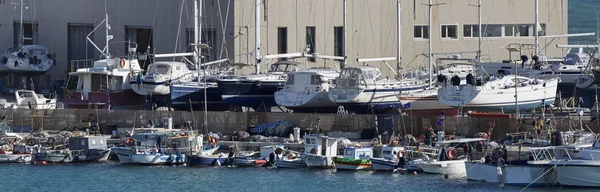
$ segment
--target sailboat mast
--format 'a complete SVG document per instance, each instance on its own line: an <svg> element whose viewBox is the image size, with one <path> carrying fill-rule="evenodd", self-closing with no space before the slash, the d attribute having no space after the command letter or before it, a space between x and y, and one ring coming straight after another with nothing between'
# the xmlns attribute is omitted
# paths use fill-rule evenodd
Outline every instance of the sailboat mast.
<svg viewBox="0 0 600 192"><path fill-rule="evenodd" d="M23 46L24 36L24 27L23 23L24 7L24 0L21 0L20 3L20 31L19 35L20 35L19 43L19 47Z"/></svg>
<svg viewBox="0 0 600 192"><path fill-rule="evenodd" d="M481 6L481 0L478 0L478 36L478 51L477 55L478 61L481 61L482 47L482 23Z"/></svg>
<svg viewBox="0 0 600 192"><path fill-rule="evenodd" d="M398 78L401 77L402 71L401 73L402 59L402 45L401 26L401 1L399 0L397 0L397 29L396 27L397 33L397 67L396 69L398 73Z"/></svg>
<svg viewBox="0 0 600 192"><path fill-rule="evenodd" d="M343 31L342 48L343 56L344 58L340 66L341 69L345 67L347 62L347 56L345 47L346 43L347 27L347 0L343 0Z"/></svg>
<svg viewBox="0 0 600 192"><path fill-rule="evenodd" d="M261 0L255 0L255 52L255 74L260 74L260 10Z"/></svg>
<svg viewBox="0 0 600 192"><path fill-rule="evenodd" d="M539 33L538 33L540 29L539 28L539 17L538 19L539 12L539 8L538 0L535 0L535 6L534 4L535 10L535 24L534 28L535 30L534 34L535 38L534 43L535 50L534 51L535 55L538 55L539 37Z"/></svg>
<svg viewBox="0 0 600 192"><path fill-rule="evenodd" d="M429 35L428 42L428 55L429 63L428 67L429 73L429 85L431 88L433 81L433 70L432 55L433 57L432 50L432 45L431 41L432 35L431 36L432 30L431 26L432 22L432 10L433 4L432 0L429 0L429 5L428 3L429 8L428 19L428 37Z"/></svg>
<svg viewBox="0 0 600 192"><path fill-rule="evenodd" d="M106 49L105 47L106 55L106 59L109 59L110 55L109 46L109 42L111 38L109 36L110 25L109 24L109 18L108 13L109 12L105 13L105 19L106 19L105 23L105 27L106 43Z"/></svg>
<svg viewBox="0 0 600 192"><path fill-rule="evenodd" d="M199 63L199 55L200 51L198 47L199 43L200 45L199 32L198 34L199 28L199 1L201 0L194 0L194 42L196 46L194 46L194 50L195 52L194 56L193 61L197 66L198 72L198 76L200 76L199 72L200 68Z"/></svg>
<svg viewBox="0 0 600 192"><path fill-rule="evenodd" d="M196 28L194 36L195 36L197 44L196 49L196 59L198 59L198 72L200 72L200 68L202 61L201 57L201 53L198 47L200 45L201 41L202 21L200 17L202 14L203 1L201 0L196 0L197 6L195 6L197 15L195 17L195 22L198 24L194 26L196 27ZM207 106L207 85L206 68L201 69L203 73L204 87L203 85L204 93L204 117L203 122L206 133L208 133L208 122L207 117L208 119ZM198 75L198 79L200 82L200 75Z"/></svg>

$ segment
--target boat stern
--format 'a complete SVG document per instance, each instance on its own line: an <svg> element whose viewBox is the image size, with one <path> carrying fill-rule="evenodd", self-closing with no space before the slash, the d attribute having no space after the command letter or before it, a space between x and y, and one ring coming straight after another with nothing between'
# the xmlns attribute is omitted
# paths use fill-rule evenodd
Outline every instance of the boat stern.
<svg viewBox="0 0 600 192"><path fill-rule="evenodd" d="M462 85L458 86L447 86L443 87L438 90L438 96L439 102L445 105L452 107L458 107L469 104L475 97L479 94L480 90L478 90L476 86L466 85Z"/></svg>

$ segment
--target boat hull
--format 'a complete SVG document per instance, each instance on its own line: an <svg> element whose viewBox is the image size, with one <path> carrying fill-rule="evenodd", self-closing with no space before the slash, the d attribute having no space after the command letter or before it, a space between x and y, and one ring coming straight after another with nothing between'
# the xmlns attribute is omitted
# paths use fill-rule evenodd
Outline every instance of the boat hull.
<svg viewBox="0 0 600 192"><path fill-rule="evenodd" d="M365 170L370 169L372 168L372 164L369 160L359 159L354 159L344 158L334 157L333 160L335 164L337 170Z"/></svg>
<svg viewBox="0 0 600 192"><path fill-rule="evenodd" d="M186 161L187 155L183 154L134 154L130 156L132 157L131 158L134 163L145 165L177 165L181 164L186 163Z"/></svg>
<svg viewBox="0 0 600 192"><path fill-rule="evenodd" d="M275 92L283 88L285 81L267 81L263 82L257 81L244 81L220 80L217 81L219 90L221 91L223 100L228 103L235 105L247 107L251 107L258 111L264 111L269 112L271 107L277 106L274 97Z"/></svg>
<svg viewBox="0 0 600 192"><path fill-rule="evenodd" d="M422 168L423 172L431 174L447 174L456 177L465 177L466 175L465 160L455 160L451 161L443 161L425 162L419 165Z"/></svg>
<svg viewBox="0 0 600 192"><path fill-rule="evenodd" d="M600 187L600 180L597 179L600 178L600 167L597 162L595 166L586 166L562 165L559 163L555 168L557 172L556 174L558 183L563 186L582 187Z"/></svg>
<svg viewBox="0 0 600 192"><path fill-rule="evenodd" d="M32 160L32 154L0 154L0 163L30 163Z"/></svg>
<svg viewBox="0 0 600 192"><path fill-rule="evenodd" d="M119 92L92 92L88 93L88 99L84 100L81 92L75 92L70 94L63 97L63 101L65 108L72 109L136 109L140 109L144 105L145 99L143 96L137 94L131 89L127 89Z"/></svg>
<svg viewBox="0 0 600 192"><path fill-rule="evenodd" d="M308 168L315 168L330 169L335 168L335 165L332 159L332 157L316 155L312 154L307 154L305 158L306 163Z"/></svg>
<svg viewBox="0 0 600 192"><path fill-rule="evenodd" d="M38 74L42 74L46 72L51 68L52 64L54 61L50 59L41 59L40 63L38 64L29 64L31 63L30 59L25 58L23 59L18 59L14 57L8 59L7 62L6 66L9 71L24 73Z"/></svg>
<svg viewBox="0 0 600 192"><path fill-rule="evenodd" d="M498 183L502 182L502 171L501 167L495 166L490 164L471 162L465 162L466 176L468 180L494 183Z"/></svg>
<svg viewBox="0 0 600 192"><path fill-rule="evenodd" d="M292 110L297 113L335 113L338 108L338 104L330 100L328 95L328 91L313 92L306 94L304 93L279 91L275 93L274 97L277 104Z"/></svg>
<svg viewBox="0 0 600 192"><path fill-rule="evenodd" d="M531 166L526 165L524 166L508 166L502 167L503 180L501 181L507 186L551 186L551 178L550 174L543 175L548 169L547 167Z"/></svg>
<svg viewBox="0 0 600 192"><path fill-rule="evenodd" d="M376 171L393 171L397 169L398 167L398 163L400 163L396 160L394 160L379 158L371 158L370 160L372 164L373 169Z"/></svg>
<svg viewBox="0 0 600 192"><path fill-rule="evenodd" d="M495 111L514 112L516 111L515 100L515 88L513 87L503 88L505 87L491 88L487 87L484 89L479 87L467 85L462 85L458 86L449 86L439 89L439 99L440 103L453 107L461 107L465 110L482 111ZM516 88L519 92L518 97L518 110L525 111L532 110L541 107L541 106L553 104L555 100L558 87L558 79L546 81L545 86L540 84Z"/></svg>
<svg viewBox="0 0 600 192"><path fill-rule="evenodd" d="M136 163L131 159L131 148L127 147L113 147L112 146L111 151L117 155L121 164L132 164Z"/></svg>
<svg viewBox="0 0 600 192"><path fill-rule="evenodd" d="M157 83L151 82L147 82L149 83L140 83L142 84L135 83L131 83L131 86L132 90L138 94L143 96L152 95L166 95L170 94L171 90L170 86L168 82Z"/></svg>
<svg viewBox="0 0 600 192"><path fill-rule="evenodd" d="M177 110L190 110L190 106L192 110L203 110L204 108L205 98L204 87L196 85L183 85L175 84L171 86L171 92L170 97L171 107ZM207 87L206 90L206 99L207 109L210 111L226 111L231 110L236 107L230 103L226 103L222 98L220 89L217 87Z"/></svg>
<svg viewBox="0 0 600 192"><path fill-rule="evenodd" d="M227 157L214 155L210 155L208 156L189 156L188 159L188 166L215 166L226 165L227 159Z"/></svg>
<svg viewBox="0 0 600 192"><path fill-rule="evenodd" d="M291 159L293 160L287 159L281 159L276 162L277 168L285 168L294 169L307 168L307 165L305 161L299 158L295 159Z"/></svg>
<svg viewBox="0 0 600 192"><path fill-rule="evenodd" d="M428 96L420 96L416 95L412 96L398 96L401 103L406 104L410 103L410 107L403 109L406 111L415 115L439 115L443 112L445 116L455 116L459 114L459 109L445 105L439 102L436 92L436 95Z"/></svg>

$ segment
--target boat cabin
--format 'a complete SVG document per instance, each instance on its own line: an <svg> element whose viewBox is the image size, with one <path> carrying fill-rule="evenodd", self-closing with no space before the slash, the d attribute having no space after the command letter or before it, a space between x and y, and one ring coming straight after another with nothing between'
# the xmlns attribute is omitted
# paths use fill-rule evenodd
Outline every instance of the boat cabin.
<svg viewBox="0 0 600 192"><path fill-rule="evenodd" d="M403 150L404 152L404 147L392 146L383 146L382 149L381 154L381 158L393 160L393 159L397 159L398 155L399 152L400 154Z"/></svg>
<svg viewBox="0 0 600 192"><path fill-rule="evenodd" d="M193 72L189 68L187 64L180 62L166 62L160 61L162 62L156 62L149 65L146 75L145 74L142 81L166 81L174 78L178 78L185 75L189 75Z"/></svg>
<svg viewBox="0 0 600 192"><path fill-rule="evenodd" d="M292 92L309 93L318 92L329 89L330 87L334 85L335 78L339 77L339 73L334 70L330 68L312 68L305 71L300 71L289 73L287 79L284 90Z"/></svg>
<svg viewBox="0 0 600 192"><path fill-rule="evenodd" d="M190 146L191 140L190 136L191 132L170 131L170 132L143 133L138 134L134 134L132 138L136 141L135 146L138 150L142 150L143 152L170 153L185 153L190 152L191 148ZM151 150L156 149L156 152Z"/></svg>
<svg viewBox="0 0 600 192"><path fill-rule="evenodd" d="M307 135L304 137L305 149L305 154L314 154L323 156L334 157L338 155L338 145L339 139L321 135Z"/></svg>
<svg viewBox="0 0 600 192"><path fill-rule="evenodd" d="M299 71L303 69L300 66L299 68L300 63L292 61L281 61L271 64L270 68L268 72L269 73L281 73L286 74L290 72Z"/></svg>
<svg viewBox="0 0 600 192"><path fill-rule="evenodd" d="M487 139L481 138L464 138L466 139L445 140L435 142L438 146L437 157L437 161L445 161L450 160L463 159L467 157L470 149L472 151L478 147L474 146L478 144L484 145L481 143L487 141Z"/></svg>
<svg viewBox="0 0 600 192"><path fill-rule="evenodd" d="M347 67L341 70L340 75L336 81L336 87L343 88L348 88L361 86L365 86L367 83L367 81L370 82L378 81L383 79L381 71L377 68L368 66L363 66L359 67Z"/></svg>
<svg viewBox="0 0 600 192"><path fill-rule="evenodd" d="M368 159L373 157L373 148L371 147L360 148L352 147L348 147L344 148L344 153L343 157L345 158L352 159Z"/></svg>
<svg viewBox="0 0 600 192"><path fill-rule="evenodd" d="M101 136L88 136L84 137L73 137L69 138L69 142L68 146L70 150L83 150L83 151L92 149L105 150L107 149L107 145L106 138Z"/></svg>

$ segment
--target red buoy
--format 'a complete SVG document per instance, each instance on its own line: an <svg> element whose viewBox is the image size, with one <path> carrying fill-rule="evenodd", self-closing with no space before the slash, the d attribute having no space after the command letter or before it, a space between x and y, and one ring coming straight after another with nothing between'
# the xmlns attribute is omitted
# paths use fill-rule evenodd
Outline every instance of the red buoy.
<svg viewBox="0 0 600 192"><path fill-rule="evenodd" d="M48 163L45 161L41 161L42 166L43 165L46 165Z"/></svg>

